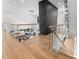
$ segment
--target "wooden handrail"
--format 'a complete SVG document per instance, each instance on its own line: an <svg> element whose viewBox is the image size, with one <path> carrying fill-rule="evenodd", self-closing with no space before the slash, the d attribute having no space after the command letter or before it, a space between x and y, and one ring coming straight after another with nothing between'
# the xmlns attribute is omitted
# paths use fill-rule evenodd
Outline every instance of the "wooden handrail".
<svg viewBox="0 0 79 59"><path fill-rule="evenodd" d="M68 25L66 24L58 24L60 25L49 26L49 28L53 28L59 26Z"/></svg>

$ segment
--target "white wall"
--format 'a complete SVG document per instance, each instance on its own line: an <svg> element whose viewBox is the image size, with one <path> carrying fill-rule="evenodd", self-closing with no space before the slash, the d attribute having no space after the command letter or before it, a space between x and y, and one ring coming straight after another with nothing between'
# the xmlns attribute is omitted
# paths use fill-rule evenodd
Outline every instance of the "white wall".
<svg viewBox="0 0 79 59"><path fill-rule="evenodd" d="M68 5L69 9L68 7L69 13L69 27L70 35L74 36L74 38L77 37L77 0L68 0ZM76 40L78 39L74 39L74 49L75 47L74 53L74 57L77 58L76 52L77 54L76 47L76 42L77 44Z"/></svg>
<svg viewBox="0 0 79 59"><path fill-rule="evenodd" d="M23 1L22 3L23 0L3 0L3 22L10 23L16 23L14 24L19 23L37 23L37 19L35 17L39 15L38 1L36 0L24 0L24 3ZM34 10L34 12L29 12L30 10ZM34 15L35 15L35 16L34 17Z"/></svg>
<svg viewBox="0 0 79 59"><path fill-rule="evenodd" d="M64 24L65 20L65 16L64 5L62 7L58 8L58 17L57 24Z"/></svg>
<svg viewBox="0 0 79 59"><path fill-rule="evenodd" d="M76 37L77 35L77 0L68 0L69 12L69 23L70 29L69 29L71 34L75 35Z"/></svg>
<svg viewBox="0 0 79 59"><path fill-rule="evenodd" d="M2 16L3 16L3 23L4 25L2 26L7 29L6 30L9 30L10 29L10 30L14 28L14 29L16 29L16 27L14 28L14 26L11 27L11 26L8 26L8 23L12 23L12 24L32 24L33 23L33 24L36 24L37 23L37 16L39 16L39 7L38 7L39 5L38 5L38 2L39 0L3 0L3 15ZM34 12L30 12L30 10L34 10ZM32 27L32 26L27 26L27 27ZM21 28L23 28L21 27ZM26 27L26 26L25 26ZM13 27L13 28L12 28Z"/></svg>

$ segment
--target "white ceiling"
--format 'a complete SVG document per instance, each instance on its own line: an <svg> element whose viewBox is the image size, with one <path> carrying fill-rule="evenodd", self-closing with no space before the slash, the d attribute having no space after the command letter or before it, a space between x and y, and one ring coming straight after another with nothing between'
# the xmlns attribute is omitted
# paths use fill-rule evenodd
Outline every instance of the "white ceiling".
<svg viewBox="0 0 79 59"><path fill-rule="evenodd" d="M22 23L22 20L27 20L31 20L31 18L33 15L30 14L38 15L37 16L39 15L39 11L38 2L41 0L3 0L3 23L4 21L9 22L7 21L12 22L14 21L12 20L18 20L14 22L20 21L19 22L21 21ZM63 0L49 0L49 1L59 8L62 7L63 3ZM35 11L33 12L31 12L31 13L28 11L33 10ZM29 15L31 16L30 18ZM59 4L61 5L58 5ZM26 22L27 21L25 21L25 22Z"/></svg>

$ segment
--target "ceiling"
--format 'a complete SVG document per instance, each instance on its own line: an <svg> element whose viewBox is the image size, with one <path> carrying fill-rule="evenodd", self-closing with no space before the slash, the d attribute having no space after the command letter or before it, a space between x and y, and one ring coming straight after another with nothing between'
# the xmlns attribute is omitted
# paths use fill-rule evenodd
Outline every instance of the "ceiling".
<svg viewBox="0 0 79 59"><path fill-rule="evenodd" d="M13 22L12 20L18 20L19 21L28 19L29 20L33 15L32 14L39 16L37 15L39 15L39 11L38 2L42 0L3 0L3 20L7 21L7 22L10 21L8 22L12 21ZM63 0L48 0L56 6L56 7L61 8L63 5ZM29 14L31 16L29 19ZM30 12L31 11L33 12ZM4 22L5 21L3 21L3 22Z"/></svg>
<svg viewBox="0 0 79 59"><path fill-rule="evenodd" d="M8 12L13 11L18 11L23 10L24 11L28 9L28 10L33 9L37 10L38 8L38 2L42 0L3 0L3 7L5 11L10 11ZM55 6L59 8L59 7L63 6L63 0L48 0L55 5Z"/></svg>

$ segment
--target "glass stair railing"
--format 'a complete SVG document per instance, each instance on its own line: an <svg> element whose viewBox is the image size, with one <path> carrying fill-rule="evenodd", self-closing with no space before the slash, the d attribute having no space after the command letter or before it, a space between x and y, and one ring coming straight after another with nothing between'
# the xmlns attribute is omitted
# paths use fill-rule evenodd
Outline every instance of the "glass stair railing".
<svg viewBox="0 0 79 59"><path fill-rule="evenodd" d="M49 49L52 50L58 51L59 50L61 45L65 47L66 48L65 44L64 43L66 37L68 32L67 29L67 24L59 24L61 25L49 26L49 27L51 31L51 33L49 35Z"/></svg>

